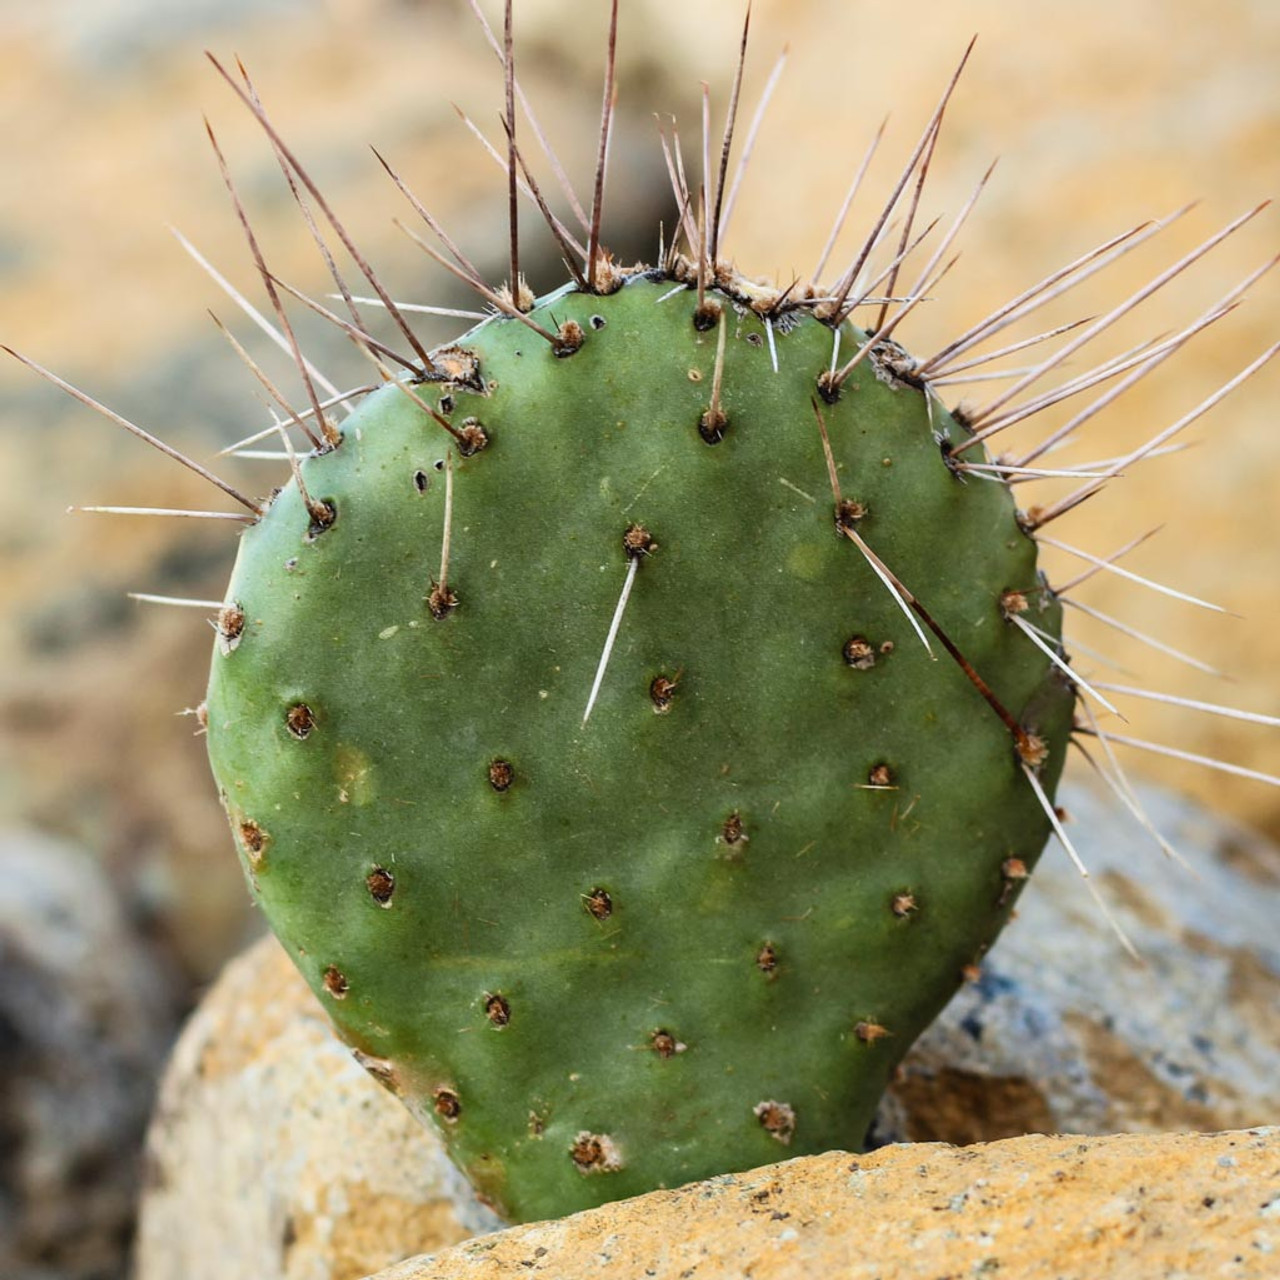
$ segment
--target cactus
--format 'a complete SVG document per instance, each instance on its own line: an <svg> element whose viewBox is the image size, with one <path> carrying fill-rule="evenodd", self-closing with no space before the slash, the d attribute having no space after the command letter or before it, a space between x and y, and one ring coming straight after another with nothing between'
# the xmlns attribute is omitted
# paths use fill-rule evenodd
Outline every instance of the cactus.
<svg viewBox="0 0 1280 1280"><path fill-rule="evenodd" d="M508 317L484 321L448 353L466 377L378 390L342 425L342 443L301 465L306 492L333 513L319 529L295 485L244 535L229 592L237 621L233 648L225 627L206 702L209 751L255 894L347 1040L419 1114L437 1116L456 1159L502 1210L525 1219L835 1145L858 1147L892 1068L995 935L1049 830L1011 734L958 665L927 650L851 535L894 566L1015 716L1051 790L1062 764L1073 696L1048 658L1000 618L1002 593L1026 591L1039 625L1056 635L1061 607L1038 590L1034 553L1005 486L959 483L934 435L962 438L947 412L883 367L861 366L822 413L843 497L833 504L814 402L833 332L814 317L780 311L773 373L764 321L729 281L703 298L644 271L619 277L604 296L569 288L534 304L528 318L582 338L570 355ZM631 588L590 717L583 716L622 587ZM456 446L434 414L484 439L483 450ZM849 347L866 351L866 335L845 327Z"/></svg>
<svg viewBox="0 0 1280 1280"><path fill-rule="evenodd" d="M398 322L411 351L398 355L369 336L344 282L352 320L334 318L383 370L383 383L341 421L318 397L255 239L249 242L311 397L310 413L288 412L310 449L266 504L218 483L249 510L217 631L204 723L214 772L253 896L363 1065L442 1135L478 1191L510 1219L538 1218L791 1155L861 1145L892 1069L996 938L1051 832L1067 842L1052 801L1070 739L1099 732L1081 695L1109 704L1071 668L1062 643L1062 601L1037 567L1037 531L1102 485L1097 475L1050 509L1021 512L1008 480L1035 467L988 456L985 441L1025 405L1030 376L982 411L946 407L935 382L1057 283L1089 273L1149 231L1119 237L925 361L899 346L894 330L936 283L967 206L900 299L916 204L954 79L852 264L828 285L776 287L739 275L719 247L741 63L717 168L691 193L677 152L669 151L680 231L654 266L620 267L600 242L614 64L609 60L596 183L583 246L547 208L516 142L510 3L504 48L512 208L521 172L571 265L565 286L536 300L521 280L514 211L508 286L494 291L444 242L493 313L445 347L426 351L270 121L250 83L222 72L267 131L298 198L314 200ZM1232 303L1239 289L1186 331L1061 393L1144 376ZM1096 321L1040 366L1039 378L1106 326ZM910 207L896 249L879 243L898 201ZM874 278L866 265L876 250L891 263ZM1148 445L1157 449L1210 402Z"/></svg>

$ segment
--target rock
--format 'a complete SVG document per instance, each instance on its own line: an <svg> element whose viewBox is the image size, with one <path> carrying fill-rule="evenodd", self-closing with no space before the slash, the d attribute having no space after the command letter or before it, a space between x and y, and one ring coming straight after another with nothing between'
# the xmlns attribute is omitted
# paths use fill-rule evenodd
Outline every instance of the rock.
<svg viewBox="0 0 1280 1280"><path fill-rule="evenodd" d="M1017 919L977 975L912 1051L880 1113L871 1141L981 1142L1034 1132L1244 1128L1274 1117L1280 1102L1280 963L1273 922L1280 917L1280 850L1163 792L1142 792L1148 811L1196 868L1199 879L1168 863L1145 831L1101 796L1077 783L1063 793L1073 839L1146 964L1132 962L1060 848L1050 848L1023 898ZM353 1276L498 1225L458 1182L437 1141L355 1064L277 943L266 939L232 965L188 1028L170 1069L149 1144L154 1180L144 1199L137 1280L216 1276L220 1280Z"/></svg>
<svg viewBox="0 0 1280 1280"><path fill-rule="evenodd" d="M963 1143L1033 1132L1102 1133L1129 1130L1242 1128L1275 1118L1280 1101L1280 850L1259 836L1209 814L1193 802L1153 789L1139 793L1150 820L1189 864L1191 871L1166 859L1148 832L1104 793L1077 782L1062 791L1070 835L1105 901L1142 959L1132 960L1061 848L1052 842L1018 906L1018 913L973 982L962 988L938 1022L917 1042L881 1112L878 1137Z"/></svg>
<svg viewBox="0 0 1280 1280"><path fill-rule="evenodd" d="M501 1224L471 1196L434 1135L419 1127L395 1099L381 1090L333 1035L325 1015L274 938L264 938L229 966L186 1028L166 1074L147 1144L147 1176L136 1249L136 1280L267 1280L349 1280L417 1251L442 1247Z"/></svg>
<svg viewBox="0 0 1280 1280"><path fill-rule="evenodd" d="M99 1280L124 1275L126 1243L132 1227L139 1171L139 1151L157 1075L176 1022L175 1001L149 955L129 929L111 884L88 854L71 845L27 830L0 833L0 1144L0 1275L16 1280Z"/></svg>
<svg viewBox="0 0 1280 1280"><path fill-rule="evenodd" d="M960 1149L942 1144L896 1145L864 1157L832 1152L622 1201L560 1220L519 1227L383 1270L375 1280L489 1280L513 1275L575 1280L611 1275L666 1280L805 1280L818 1275L854 1280L1012 1276L1022 1280L1097 1280L1101 1277L1273 1277L1280 1262L1280 1128L1214 1134L1125 1135L1097 1138L1030 1136Z"/></svg>

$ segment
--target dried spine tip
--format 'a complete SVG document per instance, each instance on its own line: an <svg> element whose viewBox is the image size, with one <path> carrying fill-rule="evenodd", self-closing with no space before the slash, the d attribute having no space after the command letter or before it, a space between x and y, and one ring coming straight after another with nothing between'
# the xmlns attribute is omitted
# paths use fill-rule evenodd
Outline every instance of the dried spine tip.
<svg viewBox="0 0 1280 1280"><path fill-rule="evenodd" d="M7 346L0 344L1 349L21 363L89 408L99 413L214 485L250 511L255 518L264 514L264 507L236 490L204 468L142 428L120 416L57 376L47 369Z"/></svg>
<svg viewBox="0 0 1280 1280"><path fill-rule="evenodd" d="M596 919L602 921L608 919L613 911L613 901L609 892L602 888L598 887L593 889L582 897L584 909Z"/></svg>
<svg viewBox="0 0 1280 1280"><path fill-rule="evenodd" d="M508 1000L499 993L486 993L484 1000L484 1008L486 1017L492 1026L499 1029L507 1026L510 1021L510 1006Z"/></svg>
<svg viewBox="0 0 1280 1280"><path fill-rule="evenodd" d="M569 1152L574 1164L582 1174L591 1174L613 1172L622 1168L622 1158L610 1135L582 1131L576 1137Z"/></svg>
<svg viewBox="0 0 1280 1280"><path fill-rule="evenodd" d="M286 713L285 720L286 728L291 735L300 740L306 739L316 726L316 718L314 713L308 705L300 702L289 707Z"/></svg>
<svg viewBox="0 0 1280 1280"><path fill-rule="evenodd" d="M455 1091L446 1087L439 1087L433 1091L433 1102L435 1113L448 1123L456 1122L462 1110L460 1099Z"/></svg>
<svg viewBox="0 0 1280 1280"><path fill-rule="evenodd" d="M497 759L490 763L488 770L488 780L493 790L500 793L509 790L514 780L514 770L509 761Z"/></svg>
<svg viewBox="0 0 1280 1280"><path fill-rule="evenodd" d="M370 895L378 905L385 908L391 905L396 883L394 874L381 866L377 866L370 871L365 879L366 886Z"/></svg>
<svg viewBox="0 0 1280 1280"><path fill-rule="evenodd" d="M752 1111L766 1132L783 1145L789 1145L796 1128L796 1115L794 1109L788 1104L772 1100L758 1102Z"/></svg>
<svg viewBox="0 0 1280 1280"><path fill-rule="evenodd" d="M676 690L679 684L679 677L672 678L664 675L658 675L651 682L649 688L649 694L655 714L664 714L669 711Z"/></svg>
<svg viewBox="0 0 1280 1280"><path fill-rule="evenodd" d="M872 668L876 661L876 652L872 644L864 636L856 635L848 640L843 647L843 656L845 661L849 666L859 670L866 670Z"/></svg>
<svg viewBox="0 0 1280 1280"><path fill-rule="evenodd" d="M892 1034L886 1027L872 1020L859 1020L854 1027L854 1034L863 1043L873 1043Z"/></svg>
<svg viewBox="0 0 1280 1280"><path fill-rule="evenodd" d="M582 347L585 340L585 333L581 326L576 321L568 320L560 326L555 336L552 349L554 354L557 358L566 358L573 355Z"/></svg>
<svg viewBox="0 0 1280 1280"><path fill-rule="evenodd" d="M648 556L659 548L649 531L642 525L632 523L626 530L623 536L623 548L628 560L638 560Z"/></svg>
<svg viewBox="0 0 1280 1280"><path fill-rule="evenodd" d="M894 895L891 901L891 909L893 914L900 918L907 918L918 910L918 903L915 895L909 892L901 892Z"/></svg>
<svg viewBox="0 0 1280 1280"><path fill-rule="evenodd" d="M335 999L342 999L347 996L349 989L349 983L344 974L334 965L329 965L324 971L322 978L323 985L328 994Z"/></svg>
<svg viewBox="0 0 1280 1280"><path fill-rule="evenodd" d="M665 1029L654 1030L650 1038L650 1045L653 1050L660 1058L667 1059L685 1051L687 1046Z"/></svg>

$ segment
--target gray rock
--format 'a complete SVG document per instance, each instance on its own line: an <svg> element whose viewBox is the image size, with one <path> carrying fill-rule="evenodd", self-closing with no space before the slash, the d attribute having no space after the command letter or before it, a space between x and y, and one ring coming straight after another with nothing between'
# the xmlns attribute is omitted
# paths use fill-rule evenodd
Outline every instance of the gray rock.
<svg viewBox="0 0 1280 1280"><path fill-rule="evenodd" d="M1142 958L1138 963L1127 952L1060 846L1052 842L1019 903L1017 916L982 967L978 981L966 985L913 1050L879 1120L877 1139L967 1142L1034 1132L1086 1133L1246 1127L1275 1119L1280 1100L1280 851L1260 837L1165 791L1143 790L1140 797L1153 824L1186 860L1186 868L1167 858L1150 835L1105 793L1079 782L1062 792L1070 822L1066 829L1114 917Z"/></svg>
<svg viewBox="0 0 1280 1280"><path fill-rule="evenodd" d="M33 832L0 834L0 1144L0 1274L11 1280L88 1280L123 1275L138 1183L139 1150L159 1066L171 1037L175 1015L170 992L129 930L111 885L91 858L77 848Z"/></svg>

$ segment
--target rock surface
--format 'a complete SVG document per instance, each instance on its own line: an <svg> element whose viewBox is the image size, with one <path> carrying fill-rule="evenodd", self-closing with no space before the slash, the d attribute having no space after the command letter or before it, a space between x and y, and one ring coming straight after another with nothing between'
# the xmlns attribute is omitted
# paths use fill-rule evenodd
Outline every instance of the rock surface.
<svg viewBox="0 0 1280 1280"><path fill-rule="evenodd" d="M1034 1132L1244 1128L1274 1119L1280 1109L1280 961L1273 921L1280 917L1280 850L1163 792L1143 792L1149 814L1196 868L1198 879L1167 863L1144 830L1090 790L1076 785L1064 794L1074 840L1146 964L1131 961L1060 849L1050 849L1022 901L1019 915L979 974L911 1052L882 1111L872 1140L974 1143ZM458 1183L434 1138L356 1066L276 942L266 939L230 967L184 1035L165 1084L151 1139L152 1185L144 1201L137 1280L214 1279L346 1280L403 1257L442 1247L495 1223Z"/></svg>
<svg viewBox="0 0 1280 1280"><path fill-rule="evenodd" d="M101 1280L122 1275L138 1182L138 1152L151 1105L154 1082L177 1019L174 997L143 944L132 934L112 886L97 864L80 848L30 831L0 832L0 1275L9 1280Z"/></svg>
<svg viewBox="0 0 1280 1280"><path fill-rule="evenodd" d="M1094 1280L1140 1276L1145 1280L1191 1280L1192 1276L1256 1280L1275 1275L1280 1259L1280 1130L1269 1128L1216 1134L1125 1135L1097 1138L1031 1136L961 1149L939 1144L890 1146L868 1156L828 1153L639 1197L555 1221L519 1227L382 1271L376 1280L489 1280L516 1275L572 1280L616 1276L669 1280L804 1280L825 1276L856 1280L1014 1276L1021 1280Z"/></svg>
<svg viewBox="0 0 1280 1280"><path fill-rule="evenodd" d="M1151 822L1190 866L1184 869L1164 857L1149 833L1100 789L1077 783L1062 788L1068 831L1117 922L1133 942L1142 962L1132 960L1057 843L1052 842L1019 905L1018 913L972 983L967 984L912 1050L881 1114L878 1131L881 1140L983 1141L1030 1132L1103 1133L1126 1130L1241 1128L1273 1121L1280 1108L1280 850L1256 834L1215 817L1189 800L1151 789L1139 793Z"/></svg>
<svg viewBox="0 0 1280 1280"><path fill-rule="evenodd" d="M332 1034L327 1019L274 938L265 938L229 966L183 1033L164 1081L147 1148L147 1182L135 1251L138 1280L231 1280L344 1280L362 1275L417 1251L442 1247L499 1225L494 1217L475 1202L434 1138L416 1125L396 1100L380 1089Z"/></svg>

